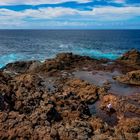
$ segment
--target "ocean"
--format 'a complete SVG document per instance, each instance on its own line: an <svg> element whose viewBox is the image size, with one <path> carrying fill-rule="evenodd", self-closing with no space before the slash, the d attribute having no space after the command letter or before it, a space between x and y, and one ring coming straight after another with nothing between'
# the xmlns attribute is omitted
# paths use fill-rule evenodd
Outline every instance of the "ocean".
<svg viewBox="0 0 140 140"><path fill-rule="evenodd" d="M28 60L38 60L42 61L48 58L52 58L56 56L56 54L64 52L72 52L75 54L90 56L90 57L99 59L104 58L110 59L114 60L120 56L125 52L133 48L140 50L140 30L0 30L0 68L11 62L17 61Z"/></svg>

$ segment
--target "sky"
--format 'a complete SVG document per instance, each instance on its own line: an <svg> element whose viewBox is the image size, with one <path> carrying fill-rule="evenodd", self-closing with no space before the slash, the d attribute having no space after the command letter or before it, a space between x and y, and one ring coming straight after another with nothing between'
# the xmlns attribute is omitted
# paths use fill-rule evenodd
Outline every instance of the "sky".
<svg viewBox="0 0 140 140"><path fill-rule="evenodd" d="M140 29L140 0L0 0L0 29Z"/></svg>

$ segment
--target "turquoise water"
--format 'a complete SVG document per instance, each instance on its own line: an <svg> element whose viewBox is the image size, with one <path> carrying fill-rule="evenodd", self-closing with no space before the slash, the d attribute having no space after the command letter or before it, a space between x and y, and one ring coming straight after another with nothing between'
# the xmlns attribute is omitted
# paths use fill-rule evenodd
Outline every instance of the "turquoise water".
<svg viewBox="0 0 140 140"><path fill-rule="evenodd" d="M140 50L140 30L101 30L97 31L91 30L0 30L0 67L2 67L11 62L23 60L44 60L48 58L54 58L57 53L68 52L72 52L76 54L89 56L95 58L99 59L101 58L105 58L114 60L120 56L125 52L133 48Z"/></svg>

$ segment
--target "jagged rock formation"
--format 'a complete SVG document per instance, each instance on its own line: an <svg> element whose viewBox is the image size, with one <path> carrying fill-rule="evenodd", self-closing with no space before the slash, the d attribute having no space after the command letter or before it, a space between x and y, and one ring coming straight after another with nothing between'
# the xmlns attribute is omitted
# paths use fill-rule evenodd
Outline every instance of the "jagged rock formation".
<svg viewBox="0 0 140 140"><path fill-rule="evenodd" d="M106 71L111 72L117 69L117 70L122 73L130 72L124 76L120 76L115 79L126 84L131 84L139 86L140 72L134 65L139 65L139 52L135 51L127 52L128 55L116 61L109 63L109 60L98 60L87 57L75 55L71 53L65 53L59 54L56 58L48 60L42 63L38 61L20 62L11 63L4 67L0 72L0 139L7 139L11 140L14 139L19 140L23 139L46 140L92 140L97 139L102 140L106 139L110 140L129 139L137 140L140 136L140 93L124 96L120 94L111 94L107 85L112 86L112 83L108 82L106 86L99 86L77 78L73 76L73 71L85 70L88 71L98 70L106 72ZM106 107L110 102L113 107L113 112L107 113ZM124 61L133 63L133 66L125 66L120 62Z"/></svg>
<svg viewBox="0 0 140 140"><path fill-rule="evenodd" d="M135 49L133 49L129 51L124 54L123 55L123 56L119 58L119 60L130 65L136 66L140 66L140 52Z"/></svg>
<svg viewBox="0 0 140 140"><path fill-rule="evenodd" d="M140 70L136 70L138 71L133 71L129 72L125 75L116 77L116 80L122 83L134 85L139 85L140 87Z"/></svg>

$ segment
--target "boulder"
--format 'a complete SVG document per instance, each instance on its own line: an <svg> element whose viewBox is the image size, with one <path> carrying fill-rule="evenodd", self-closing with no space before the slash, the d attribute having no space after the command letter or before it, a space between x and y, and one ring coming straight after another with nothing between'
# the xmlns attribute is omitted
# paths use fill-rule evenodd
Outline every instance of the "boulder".
<svg viewBox="0 0 140 140"><path fill-rule="evenodd" d="M138 50L134 49L133 49L129 51L124 54L122 54L124 55L117 60L121 60L119 61L126 63L130 65L139 65L140 67L140 52Z"/></svg>
<svg viewBox="0 0 140 140"><path fill-rule="evenodd" d="M115 77L116 80L120 82L125 84L138 85L139 87L140 83L140 70L135 70L137 71L132 71L127 73L126 75L120 76Z"/></svg>
<svg viewBox="0 0 140 140"><path fill-rule="evenodd" d="M41 62L39 61L18 61L16 62L7 64L4 68L3 66L3 70L15 73L24 73L28 71L29 69L30 71L40 66L41 64Z"/></svg>

